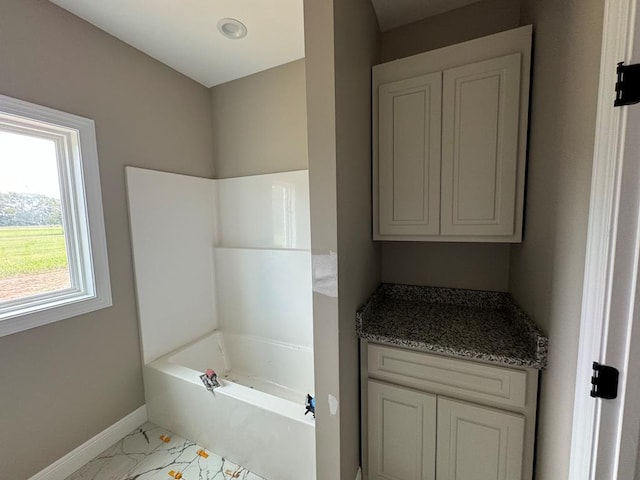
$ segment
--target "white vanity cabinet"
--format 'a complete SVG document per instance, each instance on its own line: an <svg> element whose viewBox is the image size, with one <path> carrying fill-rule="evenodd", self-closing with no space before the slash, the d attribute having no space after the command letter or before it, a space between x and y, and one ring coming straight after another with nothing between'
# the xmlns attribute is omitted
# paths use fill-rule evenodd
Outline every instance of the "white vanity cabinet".
<svg viewBox="0 0 640 480"><path fill-rule="evenodd" d="M436 431L437 396L372 380L368 380L368 387L369 467L369 479L414 479L435 480Z"/></svg>
<svg viewBox="0 0 640 480"><path fill-rule="evenodd" d="M445 398L438 398L437 427L438 448L437 452L436 471L438 480L486 479L497 480L522 480L525 419L523 415L508 412Z"/></svg>
<svg viewBox="0 0 640 480"><path fill-rule="evenodd" d="M523 213L532 29L528 26L375 66L373 70L373 118L374 240L508 242L521 242Z"/></svg>
<svg viewBox="0 0 640 480"><path fill-rule="evenodd" d="M532 476L538 372L534 369L501 366L420 352L362 341L362 417L363 469L365 479L373 480L531 480Z"/></svg>

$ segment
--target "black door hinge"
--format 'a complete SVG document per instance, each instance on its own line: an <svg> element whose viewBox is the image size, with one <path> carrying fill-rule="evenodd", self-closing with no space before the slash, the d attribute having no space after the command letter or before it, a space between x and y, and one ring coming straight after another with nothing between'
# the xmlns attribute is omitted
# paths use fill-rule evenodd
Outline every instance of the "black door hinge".
<svg viewBox="0 0 640 480"><path fill-rule="evenodd" d="M590 393L591 397L607 399L615 399L617 395L619 372L616 368L593 362L593 375L591 379L592 389Z"/></svg>
<svg viewBox="0 0 640 480"><path fill-rule="evenodd" d="M614 107L636 104L640 102L640 64L627 65L623 65L624 62L619 62L617 68L617 80L615 88L616 92Z"/></svg>

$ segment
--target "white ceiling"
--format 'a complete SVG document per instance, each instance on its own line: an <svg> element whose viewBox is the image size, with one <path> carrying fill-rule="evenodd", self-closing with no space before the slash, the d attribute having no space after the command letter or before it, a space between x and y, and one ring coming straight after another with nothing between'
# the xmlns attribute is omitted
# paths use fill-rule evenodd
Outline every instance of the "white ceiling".
<svg viewBox="0 0 640 480"><path fill-rule="evenodd" d="M377 15L380 28L383 32L391 29L451 10L480 1L481 0L371 0Z"/></svg>
<svg viewBox="0 0 640 480"><path fill-rule="evenodd" d="M209 87L239 78L304 57L303 0L53 0L49 0L56 4L200 83ZM387 30L476 2L481 0L371 0L375 8L381 30ZM232 40L224 37L217 31L217 22L223 18L234 18L245 24L249 33L244 39Z"/></svg>
<svg viewBox="0 0 640 480"><path fill-rule="evenodd" d="M210 87L304 57L303 0L152 0L50 0L54 3L204 85ZM247 26L248 34L244 39L232 40L224 37L217 31L217 21L227 17L238 19Z"/></svg>

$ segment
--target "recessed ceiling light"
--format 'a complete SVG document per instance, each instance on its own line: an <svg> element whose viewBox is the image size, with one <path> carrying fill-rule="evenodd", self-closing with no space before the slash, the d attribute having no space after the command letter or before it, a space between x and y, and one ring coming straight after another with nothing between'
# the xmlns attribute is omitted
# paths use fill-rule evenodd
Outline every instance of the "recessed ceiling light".
<svg viewBox="0 0 640 480"><path fill-rule="evenodd" d="M221 34L230 39L241 39L247 35L247 29L245 25L239 21L235 19L231 18L224 18L219 20L217 24L217 28Z"/></svg>

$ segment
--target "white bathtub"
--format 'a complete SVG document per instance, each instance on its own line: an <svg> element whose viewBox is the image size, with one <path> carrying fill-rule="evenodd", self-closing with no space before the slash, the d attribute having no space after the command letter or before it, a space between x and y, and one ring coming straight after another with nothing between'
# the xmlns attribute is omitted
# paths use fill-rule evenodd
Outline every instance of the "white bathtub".
<svg viewBox="0 0 640 480"><path fill-rule="evenodd" d="M252 337L226 333L214 332L144 366L146 398L150 421L181 435L269 480L298 480L315 479L315 424L311 415L304 416L304 401L307 393L313 393L313 353L311 349ZM208 368L213 368L219 375L222 385L212 393L204 388L199 377Z"/></svg>

